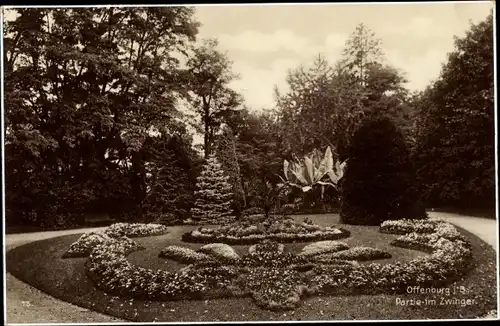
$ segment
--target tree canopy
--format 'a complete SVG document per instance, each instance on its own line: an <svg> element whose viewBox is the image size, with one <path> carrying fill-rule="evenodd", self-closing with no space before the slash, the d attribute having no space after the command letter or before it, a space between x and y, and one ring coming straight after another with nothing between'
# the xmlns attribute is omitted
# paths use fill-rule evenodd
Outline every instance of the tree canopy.
<svg viewBox="0 0 500 326"><path fill-rule="evenodd" d="M382 41L365 24L359 24L348 39L340 56L334 59L318 53L315 59L289 70L286 76L287 91L275 88L275 106L268 110L249 106L232 85L238 76L228 55L216 39L197 40L199 27L193 7L158 7L136 8L110 7L106 8L26 8L6 9L15 15L4 23L5 127L5 158L7 223L80 223L85 214L96 212L110 214L120 218L165 218L178 221L190 216L195 205L196 180L207 158L216 156L222 165L217 177L229 180L237 213L260 204L269 212L274 204L284 160L292 160L331 147L334 159L349 165L354 135L364 117L374 114L388 118L402 134L401 143L407 147L417 168L418 181L428 205L493 206L495 199L493 37L493 16L471 26L466 35L455 40L455 49L450 53L438 79L421 92L410 93L406 76L387 61ZM301 208L339 206L337 192L327 190L324 195L312 191L303 199ZM280 204L296 203L300 193L290 193ZM202 137L201 151L197 152L195 142Z"/></svg>
<svg viewBox="0 0 500 326"><path fill-rule="evenodd" d="M474 206L490 205L494 200L495 183L494 122L494 82L493 19L492 12L484 21L471 25L470 29L463 38L455 38L455 50L450 53L438 79L417 97L416 104L418 109L417 122L417 151L415 155L419 168L419 174L426 187L429 200L435 204Z"/></svg>

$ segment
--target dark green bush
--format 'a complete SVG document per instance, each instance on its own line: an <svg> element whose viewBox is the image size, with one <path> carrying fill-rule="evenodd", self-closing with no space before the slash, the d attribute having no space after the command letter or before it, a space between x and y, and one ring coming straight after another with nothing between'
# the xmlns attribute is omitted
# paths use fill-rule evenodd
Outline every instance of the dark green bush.
<svg viewBox="0 0 500 326"><path fill-rule="evenodd" d="M409 155L403 136L390 119L382 116L374 114L366 117L354 134L352 140L347 166L342 186L342 194L343 200L340 214L342 222L347 224L378 225L385 220L410 219L426 218L424 206L420 203L415 171Z"/></svg>

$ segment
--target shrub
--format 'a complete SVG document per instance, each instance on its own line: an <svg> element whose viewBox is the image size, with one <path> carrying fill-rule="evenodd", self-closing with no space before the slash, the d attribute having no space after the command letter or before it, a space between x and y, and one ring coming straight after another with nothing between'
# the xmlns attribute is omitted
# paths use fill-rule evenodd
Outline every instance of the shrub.
<svg viewBox="0 0 500 326"><path fill-rule="evenodd" d="M350 247L346 243L339 241L318 241L320 242L315 242L305 246L299 254L303 256L312 256L321 254L329 252L335 252L348 249Z"/></svg>
<svg viewBox="0 0 500 326"><path fill-rule="evenodd" d="M146 183L148 191L146 197L141 204L142 216L147 215L151 219L147 222L159 222L166 225L174 225L179 224L186 215L194 202L193 194L193 190L190 183L190 173L189 168L192 164L189 154L186 150L182 140L175 136L171 137L164 134L160 137L147 139L143 149L149 163L149 172Z"/></svg>
<svg viewBox="0 0 500 326"><path fill-rule="evenodd" d="M367 116L353 136L350 151L342 187L342 194L343 200L340 214L342 222L348 224L377 225L386 220L409 219L420 219L426 217L424 206L420 204L415 171L410 159L408 150L402 135L389 118L376 115Z"/></svg>
<svg viewBox="0 0 500 326"><path fill-rule="evenodd" d="M86 233L81 236L77 241L72 244L68 250L63 256L63 258L87 257L90 253L97 245L105 243L111 241L111 238L105 234L96 232L89 232L91 233Z"/></svg>

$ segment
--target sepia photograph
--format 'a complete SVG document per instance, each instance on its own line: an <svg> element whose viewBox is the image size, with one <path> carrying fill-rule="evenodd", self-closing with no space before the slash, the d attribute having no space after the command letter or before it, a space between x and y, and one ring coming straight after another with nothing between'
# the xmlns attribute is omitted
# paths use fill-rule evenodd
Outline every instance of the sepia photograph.
<svg viewBox="0 0 500 326"><path fill-rule="evenodd" d="M496 101L496 12L494 1L445 1L437 2L242 3L234 4L10 6L1 7L1 110L4 325L31 324L223 323L498 320L499 286Z"/></svg>

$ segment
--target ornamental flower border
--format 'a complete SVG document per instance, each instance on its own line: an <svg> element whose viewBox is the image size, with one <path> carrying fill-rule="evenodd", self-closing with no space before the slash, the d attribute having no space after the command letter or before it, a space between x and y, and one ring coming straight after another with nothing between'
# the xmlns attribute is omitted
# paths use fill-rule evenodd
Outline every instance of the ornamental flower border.
<svg viewBox="0 0 500 326"><path fill-rule="evenodd" d="M214 228L208 228L200 227L192 231L187 232L182 235L182 241L192 243L222 243L234 245L249 245L256 244L262 241L269 240L284 243L306 242L328 240L336 240L350 237L350 232L346 229L334 227L324 227L317 225L303 222L297 223L290 219L278 220L273 222L260 219L255 219L254 223L247 222L248 225L244 226L233 224L221 226ZM296 231L287 233L286 229ZM244 235L235 235L239 232Z"/></svg>
<svg viewBox="0 0 500 326"><path fill-rule="evenodd" d="M360 264L330 258L326 263L320 260L304 269L304 258L290 253L282 253L277 250L242 257L243 262L237 264L214 260L191 264L177 272L148 269L133 265L126 258L129 252L123 242L118 240L111 243L96 245L85 264L87 274L97 287L105 292L130 298L160 301L167 300L252 296L259 307L272 310L293 309L299 304L302 297L312 295L390 294L405 292L408 286L445 286L468 269L472 255L471 246L459 232L450 223L430 221L424 233L412 232L423 230L421 222L402 220L397 222L391 221L384 222L381 226L381 232L405 230L405 233L390 244L425 251L430 254L408 262Z"/></svg>
<svg viewBox="0 0 500 326"><path fill-rule="evenodd" d="M182 234L182 241L190 243L205 243L203 244L221 242L233 245L249 245L258 243L265 240L270 240L282 243L287 243L306 242L328 240L336 240L350 237L350 233L347 229L339 228L340 233L328 232L296 233L259 234L240 237L230 236L219 236L205 235L196 230Z"/></svg>
<svg viewBox="0 0 500 326"><path fill-rule="evenodd" d="M472 249L470 244L451 223L436 219L420 220L408 220L404 219L396 221L386 221L380 225L380 232L386 233L403 234L390 244L399 247L427 252L429 255L416 258L408 262L399 262L383 265L376 263L351 267L347 266L341 269L325 270L322 266L311 271L312 285L320 294L334 293L339 294L371 294L394 293L405 293L408 286L418 285L422 287L431 286L443 286L450 283L463 274L469 269L472 256Z"/></svg>

